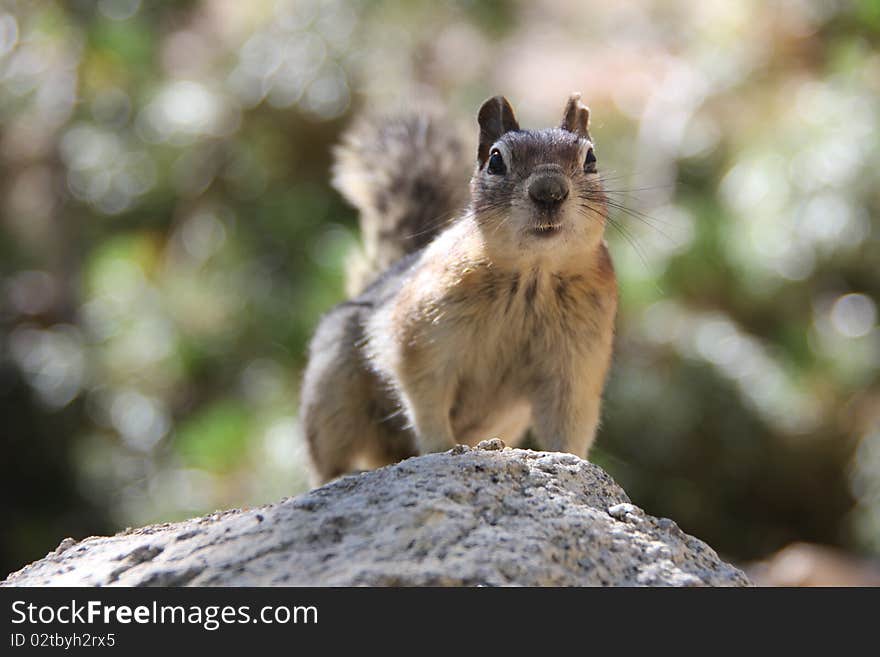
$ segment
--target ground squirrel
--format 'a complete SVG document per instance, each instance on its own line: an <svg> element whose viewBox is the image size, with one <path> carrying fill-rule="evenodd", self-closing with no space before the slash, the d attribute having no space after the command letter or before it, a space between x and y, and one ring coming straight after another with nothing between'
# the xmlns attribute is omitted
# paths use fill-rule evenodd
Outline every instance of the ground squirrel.
<svg viewBox="0 0 880 657"><path fill-rule="evenodd" d="M316 483L327 481L351 470L378 467L417 454L439 451L497 436L515 445L530 427L540 448L586 456L599 423L601 396L611 356L617 301L616 278L603 236L607 209L589 129L589 111L576 93L567 101L560 128L521 130L507 98L495 97L484 102L478 113L479 141L469 196L459 140L436 119L417 116L390 122L362 123L346 136L337 151L334 184L360 210L365 259L352 276L353 298L336 306L322 318L312 341L301 393L301 415Z"/></svg>

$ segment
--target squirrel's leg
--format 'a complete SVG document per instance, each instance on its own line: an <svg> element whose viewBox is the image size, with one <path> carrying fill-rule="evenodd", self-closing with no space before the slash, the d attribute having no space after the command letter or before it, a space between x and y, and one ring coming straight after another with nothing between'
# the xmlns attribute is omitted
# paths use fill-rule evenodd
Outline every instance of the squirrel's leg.
<svg viewBox="0 0 880 657"><path fill-rule="evenodd" d="M354 440L360 436L347 426L339 427L329 422L317 427L311 417L306 425L306 436L309 454L311 483L313 487L322 485L350 471L352 457L355 451ZM360 431L359 426L355 431Z"/></svg>
<svg viewBox="0 0 880 657"><path fill-rule="evenodd" d="M407 377L402 383L400 394L415 435L418 449L421 454L448 450L455 446L456 442L452 428L450 415L454 394L454 387L451 382L438 373L433 376L415 377Z"/></svg>
<svg viewBox="0 0 880 657"><path fill-rule="evenodd" d="M536 439L542 449L571 453L580 457L585 458L594 440L599 423L601 400L601 391L593 390L588 386L567 383L563 382L558 385L552 385L535 393L533 400L533 431Z"/></svg>
<svg viewBox="0 0 880 657"><path fill-rule="evenodd" d="M338 394L324 396L321 405L309 405L304 409L302 420L308 448L312 486L318 486L356 469L356 460L366 446L376 442L378 430L365 410L369 403L355 386L337 385Z"/></svg>
<svg viewBox="0 0 880 657"><path fill-rule="evenodd" d="M300 398L301 403L300 418L307 442L313 484L319 485L360 467L363 453L374 452L387 432L377 419L384 414L379 408L382 400L377 398L379 385L373 374L363 367L356 346L359 339L358 314L344 309L325 316L313 339L309 362L304 375Z"/></svg>

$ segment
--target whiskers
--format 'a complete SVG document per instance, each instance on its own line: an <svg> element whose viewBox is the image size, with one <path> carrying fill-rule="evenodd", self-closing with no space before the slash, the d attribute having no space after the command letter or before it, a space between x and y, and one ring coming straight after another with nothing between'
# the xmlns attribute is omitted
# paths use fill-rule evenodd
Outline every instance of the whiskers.
<svg viewBox="0 0 880 657"><path fill-rule="evenodd" d="M579 210L582 215L588 216L588 212L602 219L622 236L630 245L641 261L646 270L650 271L647 258L644 250L634 235L621 223L614 218L605 210L603 211L602 207L607 207L607 201L599 201L599 199L593 197L585 200L592 202L588 202L579 204ZM596 203L601 203L601 206L597 206Z"/></svg>
<svg viewBox="0 0 880 657"><path fill-rule="evenodd" d="M453 223L463 215L464 211L467 206L463 207L436 217L429 221L423 223L424 227L420 230L399 235L402 241L409 242L418 243L422 237L438 234Z"/></svg>
<svg viewBox="0 0 880 657"><path fill-rule="evenodd" d="M572 196L579 214L593 219L600 218L628 243L647 271L651 270L649 254L639 237L639 231L633 229L633 221L646 227L671 243L675 243L673 221L645 212L634 207L640 194L661 190L669 190L673 185L667 184L632 187L626 186L625 181L631 178L631 174L624 175L604 171L598 178L593 178L588 184L573 185ZM425 238L431 238L470 213L476 215L487 230L487 236L494 236L512 221L512 199L516 196L513 189L508 187L483 189L467 205L430 220L423 220L418 230L403 234L399 238L405 243L418 244Z"/></svg>
<svg viewBox="0 0 880 657"><path fill-rule="evenodd" d="M509 199L500 199L498 200L481 203L475 210L476 214L483 220L490 219L496 222L494 229L491 233L493 236L509 221L511 216Z"/></svg>
<svg viewBox="0 0 880 657"><path fill-rule="evenodd" d="M625 219L632 219L654 231L671 242L676 242L665 230L672 227L672 223L661 218L633 208L630 201L639 192L669 189L672 185L660 185L637 188L623 188L615 187L615 183L620 183L625 176L603 175L594 186L584 187L577 191L578 207L582 216L596 216L602 219L615 231L629 243L647 271L650 271L646 252L634 233L625 223Z"/></svg>

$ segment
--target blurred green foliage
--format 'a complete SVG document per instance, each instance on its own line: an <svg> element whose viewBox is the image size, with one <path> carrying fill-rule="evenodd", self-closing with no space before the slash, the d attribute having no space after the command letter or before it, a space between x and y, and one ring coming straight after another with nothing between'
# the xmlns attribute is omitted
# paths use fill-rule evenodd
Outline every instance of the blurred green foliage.
<svg viewBox="0 0 880 657"><path fill-rule="evenodd" d="M308 339L320 314L342 298L344 259L357 238L354 214L328 186L332 144L358 111L436 104L472 128L472 113L484 97L504 92L527 127L554 124L569 92L579 88L590 104L601 163L618 210L608 234L623 294L615 360L595 459L623 484L637 504L676 521L732 558L754 558L798 539L825 542L853 550L880 551L880 364L878 210L880 206L880 2L781 0L770 2L600 1L390 2L196 0L187 2L1 0L0 5L0 406L2 419L0 571L8 571L51 550L61 539L276 499L305 490L304 450L296 419L298 381Z"/></svg>

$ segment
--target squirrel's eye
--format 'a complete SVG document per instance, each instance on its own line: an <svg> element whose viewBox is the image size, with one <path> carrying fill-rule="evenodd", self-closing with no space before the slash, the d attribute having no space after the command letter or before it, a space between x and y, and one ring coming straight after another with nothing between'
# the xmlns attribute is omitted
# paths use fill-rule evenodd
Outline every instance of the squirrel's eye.
<svg viewBox="0 0 880 657"><path fill-rule="evenodd" d="M587 153L585 158L584 169L585 173L595 173L597 169L596 165L597 159L593 149L594 148L590 148Z"/></svg>
<svg viewBox="0 0 880 657"><path fill-rule="evenodd" d="M506 171L506 167L501 153L495 148L491 153L488 163L487 170L488 173L494 175L503 175Z"/></svg>

